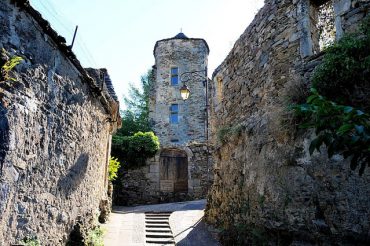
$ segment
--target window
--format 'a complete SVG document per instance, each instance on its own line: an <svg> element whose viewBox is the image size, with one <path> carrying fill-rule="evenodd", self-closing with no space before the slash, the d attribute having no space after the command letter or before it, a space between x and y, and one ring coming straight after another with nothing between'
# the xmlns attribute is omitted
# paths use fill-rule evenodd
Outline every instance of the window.
<svg viewBox="0 0 370 246"><path fill-rule="evenodd" d="M175 124L179 123L178 110L179 112L178 108L178 104L172 104L170 108L170 122L171 124Z"/></svg>
<svg viewBox="0 0 370 246"><path fill-rule="evenodd" d="M171 68L171 85L178 85L179 81L178 74L178 67L173 67L175 68Z"/></svg>
<svg viewBox="0 0 370 246"><path fill-rule="evenodd" d="M335 16L333 4L333 0L323 0L317 1L311 0L310 16L311 24L311 34L313 45L313 53L315 54L321 51L326 47L333 43L335 40L336 35L335 20Z"/></svg>
<svg viewBox="0 0 370 246"><path fill-rule="evenodd" d="M216 85L216 89L217 97L218 101L222 101L223 95L223 81L221 77L217 76L216 79L217 83Z"/></svg>
<svg viewBox="0 0 370 246"><path fill-rule="evenodd" d="M305 57L320 53L323 49L335 41L335 39L341 37L343 31L341 28L341 19L334 10L342 7L336 6L338 7L334 8L334 4L342 4L341 1L327 0L306 0L304 1L299 1L301 6L300 5L301 10L299 19L302 18L302 35L300 41L300 52L302 57ZM338 28L340 30L335 30Z"/></svg>

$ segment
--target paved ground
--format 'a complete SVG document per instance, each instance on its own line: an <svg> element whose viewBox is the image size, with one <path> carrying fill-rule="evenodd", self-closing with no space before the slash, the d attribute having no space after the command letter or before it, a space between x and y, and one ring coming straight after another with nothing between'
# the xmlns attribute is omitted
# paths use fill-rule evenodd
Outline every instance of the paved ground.
<svg viewBox="0 0 370 246"><path fill-rule="evenodd" d="M219 245L211 236L207 230L203 221L204 211L206 200L199 200L197 201L152 205L132 207L115 207L110 216L109 222L102 227L106 230L104 241L105 246L128 246L151 245L173 245L173 242L180 246L214 246ZM145 243L148 241L158 240L158 244ZM164 230L166 234L162 239L160 230ZM164 216L166 214L170 214L169 218ZM153 229L147 227L158 227ZM162 213L164 212L172 212L172 213ZM152 219L157 216L157 219Z"/></svg>

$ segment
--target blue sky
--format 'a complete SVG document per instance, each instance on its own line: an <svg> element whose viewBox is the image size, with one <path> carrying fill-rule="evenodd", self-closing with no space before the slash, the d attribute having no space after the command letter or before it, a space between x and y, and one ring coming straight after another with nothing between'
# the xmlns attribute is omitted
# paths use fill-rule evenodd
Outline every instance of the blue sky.
<svg viewBox="0 0 370 246"><path fill-rule="evenodd" d="M153 49L156 41L174 36L182 30L189 37L205 39L210 47L209 62L209 75L221 63L231 49L234 43L253 19L258 10L263 4L263 0L129 0L76 0L72 1L58 0L31 0L31 4L47 19L58 33L66 38L68 45L71 42L75 26L79 26L75 44L73 50L84 67L107 68L112 80L119 98L128 93L129 83L139 86L141 76L154 64Z"/></svg>

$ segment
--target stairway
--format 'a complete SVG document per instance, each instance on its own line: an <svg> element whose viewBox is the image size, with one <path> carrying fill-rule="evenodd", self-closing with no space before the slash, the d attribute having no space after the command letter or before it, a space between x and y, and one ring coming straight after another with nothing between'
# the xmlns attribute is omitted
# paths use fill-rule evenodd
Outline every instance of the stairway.
<svg viewBox="0 0 370 246"><path fill-rule="evenodd" d="M169 218L172 212L145 212L145 229L146 245L175 245L175 244L174 238L169 224Z"/></svg>

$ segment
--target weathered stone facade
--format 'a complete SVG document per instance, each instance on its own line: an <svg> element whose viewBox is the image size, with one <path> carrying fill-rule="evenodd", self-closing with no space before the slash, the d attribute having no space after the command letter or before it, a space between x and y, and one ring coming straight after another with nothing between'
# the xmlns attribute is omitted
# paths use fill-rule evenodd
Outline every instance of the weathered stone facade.
<svg viewBox="0 0 370 246"><path fill-rule="evenodd" d="M289 122L285 97L299 91L300 86L308 87L310 73L320 61L319 36L316 31L318 5L326 1L292 0L268 0L252 22L236 43L224 62L214 71L211 92L211 111L212 142L215 146L214 156L215 166L215 180L209 196L206 218L209 222L227 230L232 228L249 230L251 238L260 239L265 236L273 244L334 244L369 243L370 219L369 209L370 205L370 171L366 170L364 176L359 176L357 171L351 171L348 162L338 155L328 160L325 151L309 156L308 146L314 133L300 131ZM368 14L370 6L369 1L333 0L333 4L336 34L337 38L357 28L360 20Z"/></svg>
<svg viewBox="0 0 370 246"><path fill-rule="evenodd" d="M200 199L204 198L212 181L212 170L208 170L208 166L212 166L212 156L207 161L207 147L203 144L194 144L189 146L188 147L188 163L196 163L188 167L188 170L190 174L188 186L190 185L189 192L179 192L175 193L163 191L160 190L160 181L159 164L160 158L159 154L155 157L147 161L147 165L141 168L135 169L125 169L123 177L123 191L119 192L115 192L114 200L116 204L129 206L143 204L151 204L178 201Z"/></svg>
<svg viewBox="0 0 370 246"><path fill-rule="evenodd" d="M122 196L119 201L133 204L148 203L204 198L212 181L211 160L209 156L207 147L206 110L207 62L209 50L207 43L202 39L188 38L181 33L173 38L161 40L157 42L154 49L155 63L154 69L155 81L150 99L150 119L152 127L160 142L161 148L155 157L148 161L146 166L137 170L127 170L127 175L123 178L126 189L122 192ZM185 80L191 91L190 97L185 102L180 95L180 88ZM176 111L172 114L177 122L171 122L171 105L176 105ZM175 84L170 80L176 75ZM175 68L176 74L170 72Z"/></svg>
<svg viewBox="0 0 370 246"><path fill-rule="evenodd" d="M66 45L64 39L56 34L38 12L33 9L27 1L4 1L0 1L0 47L15 55L21 56L24 60L11 74L15 81L1 82L0 109L0 245L15 244L26 237L35 237L40 240L42 245L65 245L69 234L78 221L87 226L99 213L99 203L107 198L107 168L110 151L111 135L119 125L118 104L110 84L100 79L95 80L83 69L74 55ZM97 74L101 70L89 70Z"/></svg>

